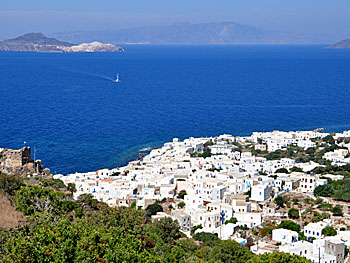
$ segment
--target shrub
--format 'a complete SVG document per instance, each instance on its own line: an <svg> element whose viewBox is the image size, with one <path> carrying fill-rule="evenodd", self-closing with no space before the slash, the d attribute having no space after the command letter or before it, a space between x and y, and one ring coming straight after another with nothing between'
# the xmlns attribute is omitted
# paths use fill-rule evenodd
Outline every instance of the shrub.
<svg viewBox="0 0 350 263"><path fill-rule="evenodd" d="M18 190L22 187L20 186L24 186L24 183L22 178L16 176L6 175L0 175L0 191L2 191L12 196L16 193L14 192Z"/></svg>
<svg viewBox="0 0 350 263"><path fill-rule="evenodd" d="M178 209L179 208L181 209L185 207L185 203L184 202L180 202L178 205Z"/></svg>
<svg viewBox="0 0 350 263"><path fill-rule="evenodd" d="M330 226L326 226L322 231L322 235L327 236L333 236L337 235L337 231L332 227Z"/></svg>
<svg viewBox="0 0 350 263"><path fill-rule="evenodd" d="M146 209L146 213L148 217L149 216L155 215L159 212L163 212L163 210L162 206L157 203L153 203L155 204L148 205Z"/></svg>
<svg viewBox="0 0 350 263"><path fill-rule="evenodd" d="M335 206L334 206L332 210L333 216L343 216L343 210L341 205L337 205Z"/></svg>
<svg viewBox="0 0 350 263"><path fill-rule="evenodd" d="M300 225L290 220L284 220L286 221L282 221L278 226L278 228L282 228L298 232L300 231Z"/></svg>
<svg viewBox="0 0 350 263"><path fill-rule="evenodd" d="M288 212L288 217L294 219L298 219L299 217L299 210L294 208L291 208Z"/></svg>

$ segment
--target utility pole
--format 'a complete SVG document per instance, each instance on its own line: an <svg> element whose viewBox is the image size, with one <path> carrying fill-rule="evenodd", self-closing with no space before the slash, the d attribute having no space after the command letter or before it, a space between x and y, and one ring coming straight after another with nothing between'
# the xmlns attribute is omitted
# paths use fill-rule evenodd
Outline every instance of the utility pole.
<svg viewBox="0 0 350 263"><path fill-rule="evenodd" d="M36 149L34 145L34 164L36 160Z"/></svg>
<svg viewBox="0 0 350 263"><path fill-rule="evenodd" d="M319 245L319 263L321 262L320 249L321 247Z"/></svg>

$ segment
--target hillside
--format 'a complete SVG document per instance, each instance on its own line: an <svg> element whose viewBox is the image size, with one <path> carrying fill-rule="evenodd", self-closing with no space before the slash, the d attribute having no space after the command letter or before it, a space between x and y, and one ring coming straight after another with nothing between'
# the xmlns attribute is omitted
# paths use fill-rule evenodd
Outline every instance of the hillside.
<svg viewBox="0 0 350 263"><path fill-rule="evenodd" d="M252 26L244 25L233 22L221 22L219 23L203 23L199 24L183 23L179 23L163 26L150 26L108 31L88 31L55 33L53 36L64 40L78 43L94 41L101 41L111 43L126 44L130 43L167 44L286 44L311 43L305 36L297 34L282 32L275 32L263 30Z"/></svg>
<svg viewBox="0 0 350 263"><path fill-rule="evenodd" d="M346 39L336 43L336 44L330 46L327 48L334 49L350 49L350 39Z"/></svg>
<svg viewBox="0 0 350 263"><path fill-rule="evenodd" d="M309 262L304 258L282 253L265 254L257 257L246 247L234 241L228 240L220 240L216 235L209 233L197 233L191 238L186 237L180 230L179 223L168 217L153 221L149 220L153 209L137 209L134 204L129 208L112 208L105 204L96 200L89 194L81 195L77 201L72 200L72 194L75 190L75 187L62 189L63 181L40 177L31 178L31 183L19 177L0 175L0 192L13 200L17 211L26 216L28 222L25 226L6 230L0 227L0 262L162 262L215 262L219 263L268 262ZM13 207L7 205L7 210L2 210L2 213L13 213ZM19 222L13 220L12 224L6 227L14 227Z"/></svg>
<svg viewBox="0 0 350 263"><path fill-rule="evenodd" d="M62 52L62 47L70 47L74 45L67 42L60 41L54 38L47 38L44 34L40 33L30 33L11 39L5 40L0 43L0 51L24 51L47 52Z"/></svg>
<svg viewBox="0 0 350 263"><path fill-rule="evenodd" d="M71 43L67 42L61 41L55 38L47 38L44 34L40 33L30 33L11 39L5 40L0 42L0 51L19 51L42 52L118 52L125 51L121 47L110 44L106 44L98 42L88 43L84 43L80 45L75 45Z"/></svg>

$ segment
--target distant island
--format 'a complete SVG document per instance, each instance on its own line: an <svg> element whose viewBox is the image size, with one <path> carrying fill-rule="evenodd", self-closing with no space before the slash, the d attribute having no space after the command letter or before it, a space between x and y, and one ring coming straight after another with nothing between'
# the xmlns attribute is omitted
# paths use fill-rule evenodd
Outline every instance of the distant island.
<svg viewBox="0 0 350 263"><path fill-rule="evenodd" d="M336 43L336 44L330 46L327 48L334 49L350 49L350 39L346 39Z"/></svg>
<svg viewBox="0 0 350 263"><path fill-rule="evenodd" d="M67 42L61 41L55 38L47 38L44 34L40 33L30 33L23 35L16 38L5 40L0 42L0 51L17 51L40 52L54 52L58 53L65 52L123 52L124 50L122 47L110 44L106 44L99 42L84 43L77 45Z"/></svg>
<svg viewBox="0 0 350 263"><path fill-rule="evenodd" d="M319 43L308 37L301 34L286 32L271 31L248 25L241 24L234 22L222 22L202 23L194 24L185 22L161 26L144 26L125 29L90 31L64 32L51 34L51 36L67 41L78 43L87 42L98 40L108 43L131 44L150 44L165 45L169 44L184 45L229 45L252 44L307 44Z"/></svg>

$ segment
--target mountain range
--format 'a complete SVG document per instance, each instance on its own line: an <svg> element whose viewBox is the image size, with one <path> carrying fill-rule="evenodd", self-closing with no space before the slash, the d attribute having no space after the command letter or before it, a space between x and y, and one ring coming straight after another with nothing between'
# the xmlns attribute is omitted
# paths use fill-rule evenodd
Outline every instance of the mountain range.
<svg viewBox="0 0 350 263"><path fill-rule="evenodd" d="M110 43L127 44L306 44L317 43L310 38L300 34L294 33L270 31L251 26L230 22L192 24L187 22L163 26L149 26L126 29L103 31L87 31L67 32L55 33L51 35L60 39L76 43L95 41L101 41Z"/></svg>

